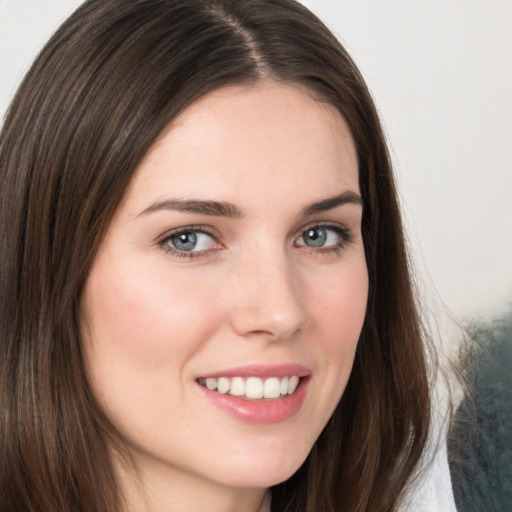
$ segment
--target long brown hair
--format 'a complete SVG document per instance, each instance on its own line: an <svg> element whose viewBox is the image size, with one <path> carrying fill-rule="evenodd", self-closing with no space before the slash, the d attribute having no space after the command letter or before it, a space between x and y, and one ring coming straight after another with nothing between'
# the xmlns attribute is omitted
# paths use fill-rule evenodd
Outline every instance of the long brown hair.
<svg viewBox="0 0 512 512"><path fill-rule="evenodd" d="M272 512L330 512L395 511L423 451L429 428L430 400L422 333L415 303L392 172L386 145L374 104L358 70L339 42L313 14L293 0L88 0L59 28L30 69L9 108L0 140L0 368L0 511L117 512L122 506L111 459L113 447L122 451L122 442L98 406L88 386L81 354L79 316L81 294L92 260L133 172L158 136L176 115L206 92L228 84L255 84L264 79L305 85L319 100L333 104L347 120L357 146L360 186L364 202L363 233L370 283L367 313L349 383L337 409L303 466L287 481L272 488Z"/></svg>

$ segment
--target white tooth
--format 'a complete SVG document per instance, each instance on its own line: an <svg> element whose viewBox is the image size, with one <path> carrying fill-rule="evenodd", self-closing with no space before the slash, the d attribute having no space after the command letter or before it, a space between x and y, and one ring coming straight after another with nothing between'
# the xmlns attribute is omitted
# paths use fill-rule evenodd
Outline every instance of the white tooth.
<svg viewBox="0 0 512 512"><path fill-rule="evenodd" d="M217 390L219 393L224 394L228 392L230 388L230 379L222 377L218 379L218 383Z"/></svg>
<svg viewBox="0 0 512 512"><path fill-rule="evenodd" d="M299 377L295 376L291 376L288 381L288 394L292 394L295 390L299 382Z"/></svg>
<svg viewBox="0 0 512 512"><path fill-rule="evenodd" d="M230 394L236 396L241 396L245 394L245 384L244 380L240 377L234 377L231 382L231 387L229 393Z"/></svg>
<svg viewBox="0 0 512 512"><path fill-rule="evenodd" d="M268 399L272 399L280 397L280 383L279 378L275 377L266 379L264 385L263 394L264 398Z"/></svg>
<svg viewBox="0 0 512 512"><path fill-rule="evenodd" d="M285 377L281 380L280 385L280 394L282 395L286 395L288 392L288 377Z"/></svg>
<svg viewBox="0 0 512 512"><path fill-rule="evenodd" d="M209 390L213 390L217 389L217 379L215 378L207 378L206 381L206 386Z"/></svg>
<svg viewBox="0 0 512 512"><path fill-rule="evenodd" d="M245 384L246 389L244 394L249 398L258 399L263 397L263 383L261 379L256 377L249 377Z"/></svg>

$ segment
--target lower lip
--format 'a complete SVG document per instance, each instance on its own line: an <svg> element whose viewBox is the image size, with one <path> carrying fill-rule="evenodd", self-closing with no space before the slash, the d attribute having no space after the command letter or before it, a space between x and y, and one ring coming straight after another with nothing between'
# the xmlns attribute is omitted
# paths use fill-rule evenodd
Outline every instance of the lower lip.
<svg viewBox="0 0 512 512"><path fill-rule="evenodd" d="M197 384L205 395L214 405L230 414L236 418L247 423L260 424L268 424L282 422L294 416L300 409L305 399L309 382L309 378L301 378L300 382L293 394L278 399L268 400L248 400L227 394L223 394L216 392Z"/></svg>

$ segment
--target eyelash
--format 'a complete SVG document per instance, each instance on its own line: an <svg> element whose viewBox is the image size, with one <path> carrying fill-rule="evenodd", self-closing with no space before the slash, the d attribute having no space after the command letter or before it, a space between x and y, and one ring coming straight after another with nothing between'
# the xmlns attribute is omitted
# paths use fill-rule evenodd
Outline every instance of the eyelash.
<svg viewBox="0 0 512 512"><path fill-rule="evenodd" d="M319 253L321 254L339 256L346 249L347 245L353 243L354 238L349 229L340 225L336 224L323 223L319 224L315 223L305 227L301 231L299 239L303 237L306 232L313 229L323 229L333 231L340 239L340 241L334 245L316 248L311 246L303 245L299 246L309 250L310 253Z"/></svg>
<svg viewBox="0 0 512 512"><path fill-rule="evenodd" d="M196 251L181 251L175 248L170 245L171 239L180 235L189 233L198 234L205 234L211 237L214 241L218 243L216 234L209 226L196 225L191 226L186 226L175 229L165 234L157 243L167 253L179 258L188 259L192 259L205 256L212 250ZM346 246L353 242L353 237L349 230L341 225L340 224L312 224L303 228L300 233L298 240L304 237L305 233L313 229L323 229L333 231L341 240L334 245L316 248L305 244L298 245L311 253L330 254L337 256L341 255Z"/></svg>
<svg viewBox="0 0 512 512"><path fill-rule="evenodd" d="M216 235L208 226L196 225L191 226L186 226L175 229L167 233L158 241L158 245L162 247L165 252L179 258L190 259L201 257L210 252L209 250L203 251L180 251L170 245L171 239L180 235L189 233L198 234L205 234L211 237L214 241L218 241Z"/></svg>

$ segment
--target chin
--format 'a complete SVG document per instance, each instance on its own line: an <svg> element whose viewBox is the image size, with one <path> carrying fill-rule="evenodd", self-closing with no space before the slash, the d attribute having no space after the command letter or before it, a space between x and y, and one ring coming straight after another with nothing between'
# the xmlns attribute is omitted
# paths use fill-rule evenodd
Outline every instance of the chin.
<svg viewBox="0 0 512 512"><path fill-rule="evenodd" d="M234 460L225 460L224 464L220 464L216 467L218 474L223 474L224 484L231 487L252 488L267 488L281 483L289 479L302 465L309 454L310 449L305 449L301 450L295 445L290 445L283 453L273 454L271 453L265 457L255 455L249 456L242 460L238 459Z"/></svg>

